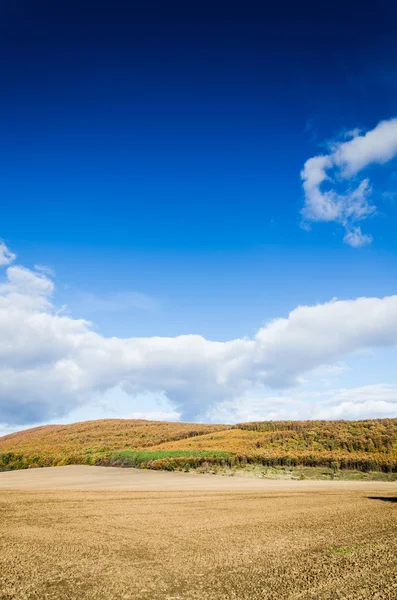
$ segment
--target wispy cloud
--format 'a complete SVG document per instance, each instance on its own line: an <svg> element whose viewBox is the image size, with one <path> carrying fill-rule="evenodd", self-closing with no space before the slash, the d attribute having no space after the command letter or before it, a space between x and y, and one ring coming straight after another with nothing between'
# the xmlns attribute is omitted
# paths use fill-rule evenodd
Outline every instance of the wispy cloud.
<svg viewBox="0 0 397 600"><path fill-rule="evenodd" d="M36 264L35 263L34 268L35 270L46 275L50 277L55 277L55 271L50 267L46 265Z"/></svg>
<svg viewBox="0 0 397 600"><path fill-rule="evenodd" d="M0 266L5 266L10 264L15 260L16 256L15 254L10 251L4 242L0 240Z"/></svg>
<svg viewBox="0 0 397 600"><path fill-rule="evenodd" d="M155 310L158 305L156 300L145 294L133 291L127 292L114 292L107 294L99 295L83 291L74 294L74 304L77 304L81 310L88 308L92 313L107 312L116 312L134 309L149 311Z"/></svg>

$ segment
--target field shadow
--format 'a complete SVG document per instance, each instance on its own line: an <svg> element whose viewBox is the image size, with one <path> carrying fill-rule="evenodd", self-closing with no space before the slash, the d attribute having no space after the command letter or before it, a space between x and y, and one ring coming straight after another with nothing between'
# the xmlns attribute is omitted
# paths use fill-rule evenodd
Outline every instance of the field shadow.
<svg viewBox="0 0 397 600"><path fill-rule="evenodd" d="M367 498L371 500L376 500L393 503L397 503L397 497L390 497L376 496L372 496Z"/></svg>

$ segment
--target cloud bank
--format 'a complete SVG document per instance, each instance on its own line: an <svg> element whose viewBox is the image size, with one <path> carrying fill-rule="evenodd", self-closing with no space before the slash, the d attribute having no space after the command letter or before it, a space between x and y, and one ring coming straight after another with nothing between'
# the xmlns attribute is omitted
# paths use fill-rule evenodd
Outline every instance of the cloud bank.
<svg viewBox="0 0 397 600"><path fill-rule="evenodd" d="M397 296L382 298L361 298L349 301L334 301L320 305L296 307L287 317L271 321L252 337L220 342L208 340L198 334L173 337L127 338L105 337L94 331L88 321L57 313L51 298L55 286L47 273L9 264L6 269L4 280L0 285L0 423L19 424L47 421L64 415L91 400L93 394L99 394L118 386L128 394L135 395L147 392L160 392L166 396L183 419L194 419L211 411L216 405L226 402L237 402L250 392L267 388L281 389L299 384L303 375L323 365L332 364L349 354L362 349L397 345ZM5 247L4 256L14 256Z"/></svg>
<svg viewBox="0 0 397 600"><path fill-rule="evenodd" d="M397 155L397 117L379 123L375 128L362 135L357 129L347 134L348 140L331 144L329 154L316 156L307 160L301 173L305 198L304 206L301 212L304 226L308 226L312 222L335 222L341 224L345 230L344 242L354 247L359 247L371 243L373 237L362 232L360 222L374 214L377 208L371 203L371 186L368 178L352 185L355 177L358 173L370 165L387 163ZM335 188L342 184L344 188L344 192L339 192Z"/></svg>
<svg viewBox="0 0 397 600"><path fill-rule="evenodd" d="M393 418L397 417L397 385L383 384L369 385L353 388L337 388L325 389L320 385L313 385L314 380L298 388L286 390L277 394L263 396L247 394L241 402L228 402L215 406L211 413L210 420L214 422L242 422L264 420L286 420L295 419L299 420L316 419L350 419Z"/></svg>

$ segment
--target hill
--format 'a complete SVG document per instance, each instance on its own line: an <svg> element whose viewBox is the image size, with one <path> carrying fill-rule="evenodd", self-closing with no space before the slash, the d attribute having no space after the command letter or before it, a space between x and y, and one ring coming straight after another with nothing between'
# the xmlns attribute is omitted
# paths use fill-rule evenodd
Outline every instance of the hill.
<svg viewBox="0 0 397 600"><path fill-rule="evenodd" d="M27 462L38 466L68 464L81 461L84 457L88 462L95 457L101 457L110 452L118 451L143 449L164 443L176 441L192 437L196 437L229 428L225 425L193 424L185 423L119 419L105 419L103 420L89 421L66 425L49 425L25 430L0 437L0 467L10 467L14 464Z"/></svg>
<svg viewBox="0 0 397 600"><path fill-rule="evenodd" d="M364 471L397 472L397 419L386 419L358 421L284 421L243 423L234 426L116 419L109 419L65 425L52 425L35 428L0 437L0 470L71 464L86 464L132 466L173 469L196 467L204 464L237 467L249 464L257 464L265 466L304 467L322 466L334 469L354 469Z"/></svg>

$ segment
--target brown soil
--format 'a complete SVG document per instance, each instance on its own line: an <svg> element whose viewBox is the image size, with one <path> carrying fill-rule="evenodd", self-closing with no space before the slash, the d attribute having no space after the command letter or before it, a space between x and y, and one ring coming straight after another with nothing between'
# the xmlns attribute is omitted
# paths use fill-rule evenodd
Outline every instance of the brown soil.
<svg viewBox="0 0 397 600"><path fill-rule="evenodd" d="M377 483L248 480L195 475L77 467L0 473L0 600L313 600L359 599L397 600L397 484ZM4 489L24 484L19 475L25 476L25 487L60 487L62 475L66 487L84 487L83 477L88 487L127 485L126 476L131 490ZM135 479L148 475L157 479Z"/></svg>

